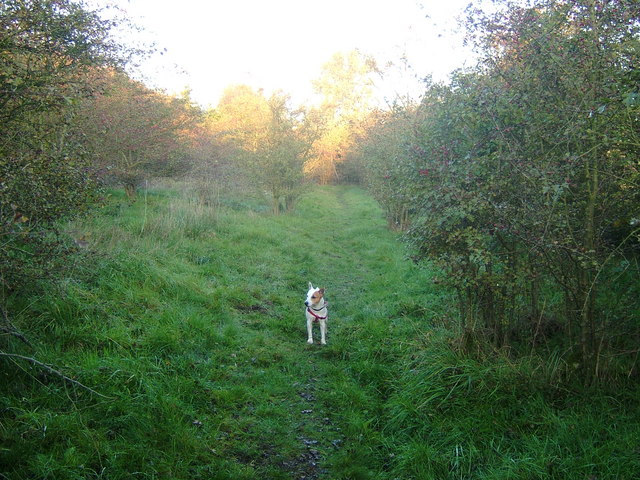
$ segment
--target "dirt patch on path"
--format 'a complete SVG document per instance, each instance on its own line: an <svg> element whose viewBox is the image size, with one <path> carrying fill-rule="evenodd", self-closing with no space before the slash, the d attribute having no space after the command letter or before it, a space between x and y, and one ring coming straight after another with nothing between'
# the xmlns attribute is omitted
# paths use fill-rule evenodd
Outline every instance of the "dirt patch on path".
<svg viewBox="0 0 640 480"><path fill-rule="evenodd" d="M329 473L324 465L326 458L326 454L331 450L339 449L343 441L340 429L335 426L316 398L318 378L311 378L305 383L298 383L294 385L298 390L298 394L301 399L303 408L298 412L292 412L292 414L299 415L301 419L297 429L299 434L297 438L304 448L303 452L295 458L282 463L285 470L291 473L296 480L319 480Z"/></svg>

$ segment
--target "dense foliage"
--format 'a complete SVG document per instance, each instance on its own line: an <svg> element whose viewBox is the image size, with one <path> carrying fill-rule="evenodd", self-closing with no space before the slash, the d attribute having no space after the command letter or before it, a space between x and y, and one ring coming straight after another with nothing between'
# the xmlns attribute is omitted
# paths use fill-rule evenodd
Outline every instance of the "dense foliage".
<svg viewBox="0 0 640 480"><path fill-rule="evenodd" d="M282 92L277 92L266 98L263 91L256 91L243 85L227 88L214 113L211 124L212 133L224 139L226 144L234 146L235 150L233 165L235 174L246 177L252 190L266 193L274 214L290 211L303 190L304 184L303 166L307 158L313 137L308 120L291 108L289 97Z"/></svg>
<svg viewBox="0 0 640 480"><path fill-rule="evenodd" d="M315 90L320 97L320 104L309 109L307 116L308 121L313 124L317 134L313 142L308 161L305 164L305 174L323 185L347 180L349 176L344 170L348 152L354 147L355 141L362 128L366 112L370 110L374 85L373 76L378 70L375 61L358 50L353 50L346 53L337 53L323 66L321 75L314 83Z"/></svg>
<svg viewBox="0 0 640 480"><path fill-rule="evenodd" d="M58 256L60 244L56 241L55 222L62 217L76 213L86 205L92 194L94 187L82 145L69 133L68 126L73 116L78 99L87 96L94 88L89 79L91 70L101 66L118 64L124 53L108 38L111 24L83 7L81 3L70 0L47 1L3 0L0 4L0 129L0 279L0 291L5 292L48 271L48 264Z"/></svg>
<svg viewBox="0 0 640 480"><path fill-rule="evenodd" d="M476 351L480 343L533 349L539 344L561 351L568 371L579 370L586 383L615 371L625 376L637 373L637 346L640 333L637 274L640 209L638 163L639 100L638 77L640 11L637 3L624 1L540 1L531 6L507 5L493 16L470 10L468 28L484 56L476 71L456 74L449 85L429 85L414 118L414 127L396 140L398 155L386 156L389 125L401 121L405 111L394 115L381 129L371 131L369 142L382 165L371 163L371 187L391 213L398 203L413 210L407 236L419 257L436 260L446 271L447 282L457 291L462 348Z"/></svg>

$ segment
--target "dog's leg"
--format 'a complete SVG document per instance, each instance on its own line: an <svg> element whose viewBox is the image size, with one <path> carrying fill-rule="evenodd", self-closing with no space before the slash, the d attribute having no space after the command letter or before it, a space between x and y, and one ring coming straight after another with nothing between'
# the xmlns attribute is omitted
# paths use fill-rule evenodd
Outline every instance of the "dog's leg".
<svg viewBox="0 0 640 480"><path fill-rule="evenodd" d="M326 345L326 332L327 328L326 324L326 320L320 320L321 341L322 346L323 345Z"/></svg>
<svg viewBox="0 0 640 480"><path fill-rule="evenodd" d="M312 320L308 319L307 320L307 324L308 338L307 343L309 344L313 344L313 340L312 333L313 324Z"/></svg>

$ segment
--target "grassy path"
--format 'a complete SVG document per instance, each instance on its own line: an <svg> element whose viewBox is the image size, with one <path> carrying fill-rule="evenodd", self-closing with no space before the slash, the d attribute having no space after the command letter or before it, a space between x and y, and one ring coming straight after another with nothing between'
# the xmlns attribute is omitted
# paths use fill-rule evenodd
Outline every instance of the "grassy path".
<svg viewBox="0 0 640 480"><path fill-rule="evenodd" d="M572 392L545 380L539 363L489 357L483 362L455 355L446 344L447 331L431 325L442 325L451 299L433 284L430 272L406 261L404 247L387 228L376 203L360 189L340 187L310 189L293 214L274 218L248 206L217 209L201 206L175 191L155 190L132 206L116 201L89 222L69 226L89 241L88 260L75 264L72 276L44 295L12 299L13 322L31 341L31 347L14 338L3 338L3 350L32 357L101 392L101 397L20 360L0 364L0 478L20 479L343 480L484 479L627 479L640 471L637 440L640 429L637 388L604 394ZM303 302L309 281L326 288L331 311L327 346L307 345Z"/></svg>
<svg viewBox="0 0 640 480"><path fill-rule="evenodd" d="M69 386L50 376L43 380L26 368L3 398L4 411L2 437L12 445L2 452L0 472L12 478L110 478L269 479L364 478L377 468L372 462L371 442L378 444L375 425L380 395L395 374L386 368L384 356L393 351L399 310L422 312L424 291L429 288L423 273L403 259L403 248L386 228L377 205L358 188L327 188L310 191L292 215L275 217L249 211L215 210L190 203L188 199L168 191L154 191L133 206L116 203L91 222L72 226L88 238L93 261L78 264L72 281L64 283L64 290L15 306L24 315L16 321L36 345L39 360L68 367L65 371L109 398L102 398ZM307 345L303 307L308 280L326 287L330 307L329 346Z"/></svg>
<svg viewBox="0 0 640 480"><path fill-rule="evenodd" d="M256 218L246 225L246 232L231 242L238 248L246 248L246 241L251 242L250 250L234 258L242 257L242 274L234 288L239 297L233 307L238 314L230 324L238 327L237 342L244 364L235 388L246 390L242 397L254 399L240 417L251 425L250 439L240 447L231 444L231 456L246 461L258 471L269 472L270 478L354 478L367 472L371 466L371 452L367 451L376 418L379 390L392 380L393 372L386 372L383 359L376 357L398 339L393 338L393 316L400 303L417 307L424 292L424 276L404 259L402 248L388 231L376 205L359 190L327 188L306 196L292 217ZM303 303L307 280L326 287L331 316L328 347L306 345ZM234 249L229 242L222 249L228 252ZM232 271L235 267L230 264L222 271ZM255 379L256 375L265 377L263 381Z"/></svg>

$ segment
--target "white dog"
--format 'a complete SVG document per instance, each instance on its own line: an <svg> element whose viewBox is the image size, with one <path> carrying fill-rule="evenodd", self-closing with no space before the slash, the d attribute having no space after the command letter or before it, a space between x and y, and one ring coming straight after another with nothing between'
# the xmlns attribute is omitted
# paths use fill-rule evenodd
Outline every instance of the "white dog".
<svg viewBox="0 0 640 480"><path fill-rule="evenodd" d="M313 344L313 339L312 335L313 323L319 323L321 336L321 344L326 346L327 321L328 317L327 304L324 298L325 288L314 288L311 282L309 282L309 289L307 293L307 297L305 302L306 310L305 314L307 322L308 340L306 341L310 344Z"/></svg>

